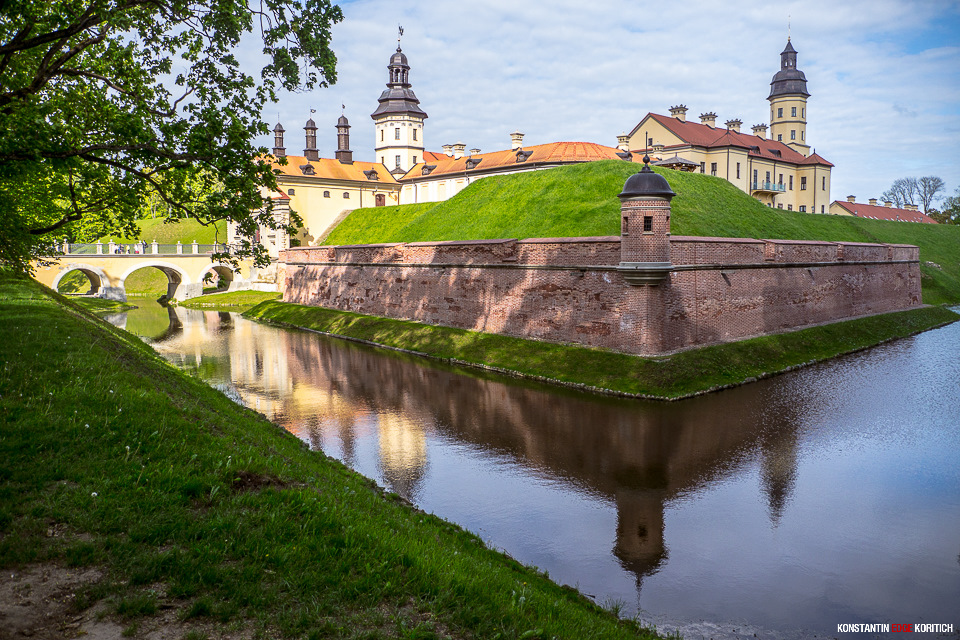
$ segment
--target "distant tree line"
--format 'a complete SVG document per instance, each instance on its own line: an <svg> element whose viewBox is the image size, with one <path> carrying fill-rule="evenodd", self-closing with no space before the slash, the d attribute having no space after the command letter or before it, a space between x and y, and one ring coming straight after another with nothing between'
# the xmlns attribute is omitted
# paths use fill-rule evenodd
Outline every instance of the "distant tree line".
<svg viewBox="0 0 960 640"><path fill-rule="evenodd" d="M944 197L946 186L943 180L936 176L926 176L921 178L909 177L896 179L889 189L882 194L881 200L892 202L896 208L903 208L907 205L915 205L926 214L941 224L960 224L960 185L955 191L953 196ZM942 199L941 207L937 208L935 204Z"/></svg>

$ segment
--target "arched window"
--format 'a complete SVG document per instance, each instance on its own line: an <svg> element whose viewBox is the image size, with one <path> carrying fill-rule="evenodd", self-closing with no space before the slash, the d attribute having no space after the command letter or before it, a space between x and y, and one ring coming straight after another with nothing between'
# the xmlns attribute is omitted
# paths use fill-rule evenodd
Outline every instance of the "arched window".
<svg viewBox="0 0 960 640"><path fill-rule="evenodd" d="M325 198L329 198L330 196L330 191L324 191L323 193L323 197Z"/></svg>
<svg viewBox="0 0 960 640"><path fill-rule="evenodd" d="M350 196L349 192L343 192L343 198L345 199L349 199L350 197Z"/></svg>

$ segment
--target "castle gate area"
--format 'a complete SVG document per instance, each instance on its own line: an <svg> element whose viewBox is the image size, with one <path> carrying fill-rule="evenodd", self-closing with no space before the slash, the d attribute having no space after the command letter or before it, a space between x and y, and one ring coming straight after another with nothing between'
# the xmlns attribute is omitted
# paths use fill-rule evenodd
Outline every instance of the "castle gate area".
<svg viewBox="0 0 960 640"><path fill-rule="evenodd" d="M124 282L129 275L142 268L153 267L163 272L168 278L167 299L184 300L202 295L205 281L218 278L229 285L227 290L250 289L257 273L249 260L242 261L237 272L229 265L211 261L211 255L217 251L224 251L227 246L195 243L186 245L150 243L122 244L121 243L64 244L59 247L63 254L53 264L45 266L35 264L34 278L55 290L65 276L74 271L82 272L91 282L90 293L98 297L121 301L127 300Z"/></svg>

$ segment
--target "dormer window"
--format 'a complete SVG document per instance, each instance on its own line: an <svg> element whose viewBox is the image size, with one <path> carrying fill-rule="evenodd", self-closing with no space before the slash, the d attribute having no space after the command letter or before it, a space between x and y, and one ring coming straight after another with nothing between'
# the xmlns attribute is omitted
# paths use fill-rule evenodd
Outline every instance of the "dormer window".
<svg viewBox="0 0 960 640"><path fill-rule="evenodd" d="M466 169L469 170L474 168L479 165L483 158L470 158L466 160Z"/></svg>
<svg viewBox="0 0 960 640"><path fill-rule="evenodd" d="M521 163L519 162L524 162L532 155L533 151L525 151L521 149L517 151L516 156L516 162Z"/></svg>
<svg viewBox="0 0 960 640"><path fill-rule="evenodd" d="M425 176L430 174L436 167L436 165L424 165L421 170L421 175Z"/></svg>
<svg viewBox="0 0 960 640"><path fill-rule="evenodd" d="M371 170L363 172L367 179L371 181L379 181L379 175L375 169L371 169Z"/></svg>
<svg viewBox="0 0 960 640"><path fill-rule="evenodd" d="M299 166L303 175L315 175L315 170L313 166L309 164Z"/></svg>

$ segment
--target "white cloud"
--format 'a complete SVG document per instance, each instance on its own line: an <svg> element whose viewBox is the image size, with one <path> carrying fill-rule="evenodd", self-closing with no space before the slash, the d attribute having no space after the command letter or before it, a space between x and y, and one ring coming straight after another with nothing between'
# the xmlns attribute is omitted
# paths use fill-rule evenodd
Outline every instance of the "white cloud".
<svg viewBox="0 0 960 640"><path fill-rule="evenodd" d="M670 105L685 102L693 115L713 110L721 122L739 116L746 127L769 120L767 96L786 38L788 17L810 93L807 141L834 164L832 199L878 197L896 178L908 175L940 175L951 192L960 184L960 78L960 5L954 0L911 2L888 0L809 0L781 3L729 0L725 3L607 0L558 2L495 0L467 4L424 0L414 3L379 0L359 0L342 4L346 20L334 28L333 46L339 60L337 85L305 94L287 94L263 115L273 126L277 114L287 130L287 152L301 153L303 124L314 107L321 155L332 157L336 142L334 126L343 102L351 125L351 146L357 159L374 160L372 114L386 82L386 63L396 47L396 24L404 25L403 49L409 58L413 88L429 116L424 136L430 150L457 140L486 151L506 148L511 130L521 129L528 145L563 140L588 140L614 146L616 135L633 127L649 111L666 114ZM255 66L255 47L247 47L246 59Z"/></svg>

